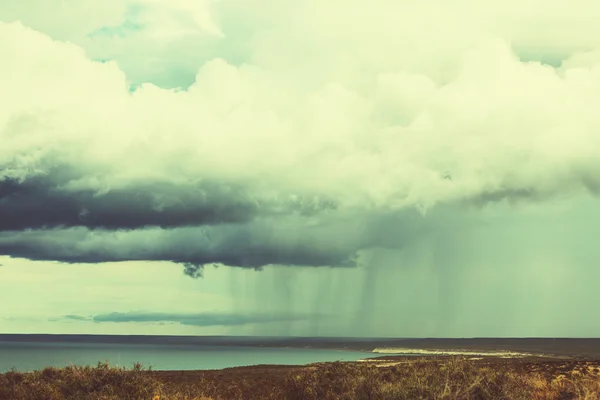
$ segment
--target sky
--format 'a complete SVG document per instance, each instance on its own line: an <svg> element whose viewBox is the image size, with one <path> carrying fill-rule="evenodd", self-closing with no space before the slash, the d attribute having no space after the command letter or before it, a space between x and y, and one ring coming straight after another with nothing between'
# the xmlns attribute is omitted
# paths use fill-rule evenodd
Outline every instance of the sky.
<svg viewBox="0 0 600 400"><path fill-rule="evenodd" d="M57 333L415 337L538 336L598 337L595 290L599 280L600 186L600 37L598 1L544 2L537 0L475 2L464 0L279 1L259 0L7 0L0 4L0 333Z"/></svg>

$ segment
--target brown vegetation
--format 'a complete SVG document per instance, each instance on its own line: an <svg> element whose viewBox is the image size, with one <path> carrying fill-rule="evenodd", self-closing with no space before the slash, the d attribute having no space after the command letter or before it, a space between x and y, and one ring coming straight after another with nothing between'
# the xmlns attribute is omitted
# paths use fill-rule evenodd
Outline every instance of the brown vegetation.
<svg viewBox="0 0 600 400"><path fill-rule="evenodd" d="M81 367L51 368L29 373L10 372L0 375L0 399L21 400L53 400L66 399L89 400L112 399L184 400L201 399L288 399L292 400L365 399L578 399L600 399L600 366L596 363L580 361L520 361L494 360L474 361L461 358L429 359L423 358L389 365L380 362L356 363L325 363L301 367L265 366L226 369L218 371L145 371L139 364L128 370L100 363L95 367Z"/></svg>
<svg viewBox="0 0 600 400"><path fill-rule="evenodd" d="M136 364L130 371L123 368L112 367L105 363L98 363L97 367L83 366L69 366L65 368L46 367L42 370L29 373L11 372L0 375L0 400L24 400L35 399L53 400L72 399L85 400L108 399L113 400L130 399L151 399L155 394L160 393L160 383L141 368L141 364Z"/></svg>

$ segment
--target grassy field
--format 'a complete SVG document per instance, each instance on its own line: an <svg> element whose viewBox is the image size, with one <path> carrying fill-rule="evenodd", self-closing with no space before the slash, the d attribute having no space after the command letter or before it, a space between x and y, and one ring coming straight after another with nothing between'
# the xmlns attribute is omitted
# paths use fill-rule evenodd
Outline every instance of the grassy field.
<svg viewBox="0 0 600 400"><path fill-rule="evenodd" d="M600 399L600 365L594 362L574 361L515 362L509 361L473 361L462 358L422 359L401 362L327 363L304 366L263 366L227 369L219 371L149 371L138 365L131 369L119 368L100 363L95 367L48 368L30 373L10 372L0 375L0 399L20 400L99 399L146 399L150 400L177 399L313 399L317 400L340 399L571 399Z"/></svg>

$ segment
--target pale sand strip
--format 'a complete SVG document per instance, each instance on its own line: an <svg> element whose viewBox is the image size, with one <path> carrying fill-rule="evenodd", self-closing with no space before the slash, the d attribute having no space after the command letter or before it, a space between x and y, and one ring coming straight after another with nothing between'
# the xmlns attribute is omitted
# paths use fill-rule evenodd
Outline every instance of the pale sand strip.
<svg viewBox="0 0 600 400"><path fill-rule="evenodd" d="M459 355L470 356L486 356L506 358L534 356L533 354L507 351L484 351L462 350L431 349L392 348L375 348L372 353L394 354L427 355L454 356L454 355L461 356Z"/></svg>

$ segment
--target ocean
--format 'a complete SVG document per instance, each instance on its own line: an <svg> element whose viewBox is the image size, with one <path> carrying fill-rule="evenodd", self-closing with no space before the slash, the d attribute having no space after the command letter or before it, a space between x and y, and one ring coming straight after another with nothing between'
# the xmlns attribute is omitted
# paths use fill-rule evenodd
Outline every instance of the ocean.
<svg viewBox="0 0 600 400"><path fill-rule="evenodd" d="M348 350L289 348L242 346L178 344L92 343L62 342L34 342L0 341L0 373L9 371L14 368L18 371L33 371L49 366L63 367L71 364L78 365L96 365L99 361L130 368L137 362L154 370L203 370L262 364L274 364L289 365L331 361L352 361L377 356L372 353Z"/></svg>
<svg viewBox="0 0 600 400"><path fill-rule="evenodd" d="M137 362L157 370L203 370L263 364L296 365L332 361L352 361L387 355L384 353L373 353L375 348L443 349L458 349L476 351L510 351L539 354L600 359L600 339L596 338L347 338L321 337L267 337L245 336L164 336L142 335L61 335L33 334L0 334L0 373L15 369L19 371L31 371L50 366L62 367L70 364L81 365L95 365L99 362L107 362L113 365L131 367ZM397 354L393 356L413 356L417 354Z"/></svg>

